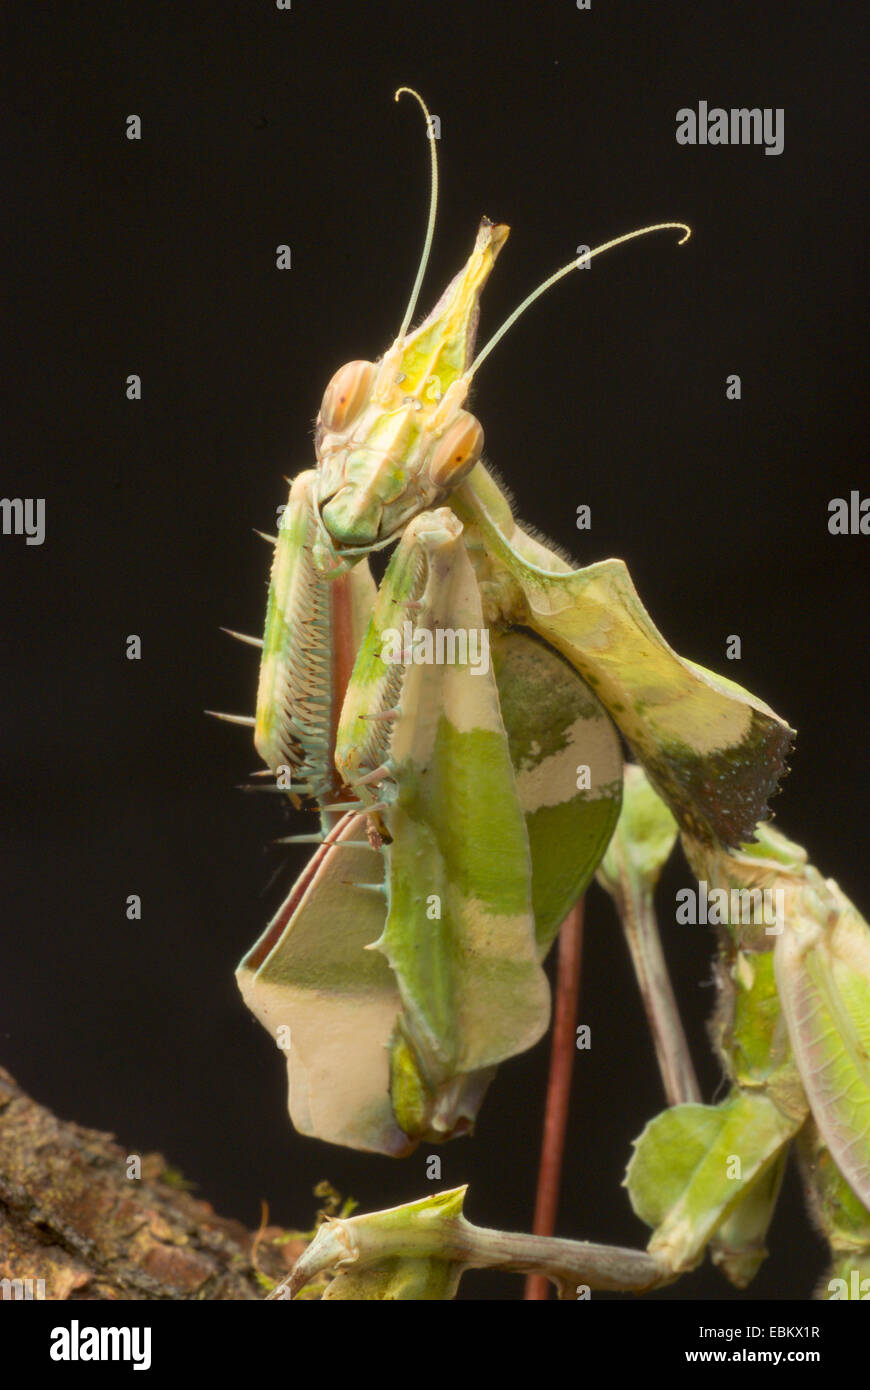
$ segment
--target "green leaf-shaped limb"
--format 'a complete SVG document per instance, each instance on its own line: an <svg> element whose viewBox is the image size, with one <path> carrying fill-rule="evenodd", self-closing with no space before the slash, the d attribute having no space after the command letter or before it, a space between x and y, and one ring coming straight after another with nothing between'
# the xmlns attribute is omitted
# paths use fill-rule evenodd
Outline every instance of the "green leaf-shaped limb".
<svg viewBox="0 0 870 1390"><path fill-rule="evenodd" d="M377 942L396 977L403 1011L391 1048L393 1104L402 1128L413 1137L446 1137L455 1130L452 1096L457 1078L468 1077L466 1101L481 1087L471 1079L537 1042L549 1022L549 990L540 963L565 913L585 888L613 830L621 793L621 751L615 729L602 707L568 662L533 634L486 624L478 580L458 517L446 508L420 515L407 527L387 570L352 676L338 731L336 761L351 786L362 769L381 764L389 771L379 787L386 837L388 920ZM396 625L410 610L415 620L403 629L403 660L396 663ZM471 641L470 633L480 638L474 660ZM440 660L433 640L444 641Z"/></svg>
<svg viewBox="0 0 870 1390"><path fill-rule="evenodd" d="M478 1227L465 1220L462 1210L466 1188L459 1188L388 1210L326 1221L295 1265L289 1281L271 1294L272 1298L294 1297L327 1272L336 1275L323 1297L330 1300L428 1300L452 1298L461 1275L466 1269L491 1268L520 1273L542 1273L554 1283L561 1299L574 1299L580 1284L599 1290L645 1290L669 1281L669 1273L647 1252Z"/></svg>
<svg viewBox="0 0 870 1390"><path fill-rule="evenodd" d="M529 844L491 661L472 666L466 649L465 660L408 663L404 669L389 749L394 790L385 817L392 843L387 847L389 898L387 922L379 944L397 978L408 1025L430 1084L493 1064L531 1046L545 1031L549 1016L549 988L538 958L532 904ZM458 520L446 509L419 517L407 529L384 579L383 596L399 588L391 573L404 570L404 555L418 548L427 570L416 622L427 631L485 632L480 593ZM386 631L380 595L371 624L378 643Z"/></svg>
<svg viewBox="0 0 870 1390"><path fill-rule="evenodd" d="M504 496L480 464L455 495L454 506L461 517L477 529L493 568L501 575L506 589L513 584L515 621L531 627L565 655L594 690L681 825L699 840L731 846L752 838L757 821L765 819L767 802L784 772L793 732L769 707L736 684L677 656L658 632L639 599L623 561L609 560L576 571L516 525Z"/></svg>
<svg viewBox="0 0 870 1390"><path fill-rule="evenodd" d="M291 1296L324 1271L332 1270L336 1274L324 1293L323 1300L342 1301L424 1301L453 1299L465 1266L454 1247L456 1231L464 1226L462 1211L466 1188L462 1187L384 1211L325 1222L295 1266L289 1286Z"/></svg>
<svg viewBox="0 0 870 1390"><path fill-rule="evenodd" d="M767 1255L766 1238L778 1199L788 1155L788 1145L784 1144L776 1158L753 1184L719 1227L711 1247L712 1261L736 1288L745 1288L750 1284Z"/></svg>
<svg viewBox="0 0 870 1390"><path fill-rule="evenodd" d="M764 1094L735 1091L718 1107L693 1104L675 1106L650 1121L637 1142L625 1181L635 1213L656 1231L648 1247L650 1254L662 1259L674 1272L693 1268L703 1256L704 1247L725 1219L763 1177L797 1129L797 1121L783 1114Z"/></svg>

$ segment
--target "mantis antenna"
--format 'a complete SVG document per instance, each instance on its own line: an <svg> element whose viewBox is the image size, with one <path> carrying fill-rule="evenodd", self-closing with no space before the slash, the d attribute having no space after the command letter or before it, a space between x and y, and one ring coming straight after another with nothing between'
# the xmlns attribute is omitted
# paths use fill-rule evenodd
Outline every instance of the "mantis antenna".
<svg viewBox="0 0 870 1390"><path fill-rule="evenodd" d="M438 170L434 131L432 118L422 97L413 89L401 86L394 94L394 100L398 101L402 93L407 93L415 99L421 108L427 121L427 132L430 144L430 205L425 239L421 259L408 305L399 332L397 341L401 341L404 337L414 312L427 265L433 239L438 199Z"/></svg>
<svg viewBox="0 0 870 1390"><path fill-rule="evenodd" d="M487 356L529 306L558 281L574 270L586 265L592 258L630 240L662 230L681 230L683 235L677 244L682 245L691 235L691 227L680 222L664 222L643 227L608 241L570 262L554 273L526 297L510 315L477 356L464 376L469 382Z"/></svg>

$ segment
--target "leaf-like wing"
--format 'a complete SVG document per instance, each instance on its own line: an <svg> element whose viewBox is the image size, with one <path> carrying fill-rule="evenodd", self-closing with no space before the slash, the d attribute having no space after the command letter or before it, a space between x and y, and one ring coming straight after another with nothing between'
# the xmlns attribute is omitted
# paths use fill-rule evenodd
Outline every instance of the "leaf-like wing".
<svg viewBox="0 0 870 1390"><path fill-rule="evenodd" d="M870 1205L870 927L830 879L793 895L787 928L775 946L776 979L794 1053L815 1121L837 1165L864 1205Z"/></svg>

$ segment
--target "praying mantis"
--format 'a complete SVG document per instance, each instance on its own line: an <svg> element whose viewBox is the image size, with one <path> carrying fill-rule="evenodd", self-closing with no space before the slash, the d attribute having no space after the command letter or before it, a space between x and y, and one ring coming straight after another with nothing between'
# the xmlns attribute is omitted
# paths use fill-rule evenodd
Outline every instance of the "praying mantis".
<svg viewBox="0 0 870 1390"><path fill-rule="evenodd" d="M313 857L236 973L243 998L287 1055L290 1115L298 1132L395 1157L469 1131L497 1065L536 1043L549 1026L549 989L542 963L565 915L589 884L614 833L623 797L623 738L684 833L709 853L726 852L751 837L784 770L793 732L768 706L734 683L679 657L655 628L619 559L575 569L562 554L516 520L509 499L483 460L483 427L467 407L474 376L502 336L538 296L583 263L633 238L668 229L690 236L683 222L657 223L616 238L564 266L528 296L475 356L480 294L508 235L508 227L482 220L471 255L421 325L411 328L434 231L438 177L433 123L421 97L406 88L427 117L431 175L430 216L416 280L395 341L378 361L351 361L336 372L323 395L315 431L316 466L294 477L275 543L254 718L229 716L251 726L267 779L294 804L319 814ZM371 578L369 556L395 546L380 586Z"/></svg>
<svg viewBox="0 0 870 1390"><path fill-rule="evenodd" d="M651 1027L669 1108L650 1122L636 1142L624 1181L635 1213L654 1230L646 1251L482 1230L465 1221L462 1188L387 1211L328 1221L319 1229L286 1283L270 1297L294 1297L329 1275L316 1294L325 1299L452 1299L465 1270L484 1267L546 1273L563 1298L588 1297L592 1289L642 1292L666 1284L700 1264L707 1249L724 1276L739 1289L749 1285L765 1256L765 1238L775 1208L789 1149L797 1150L807 1205L829 1248L829 1263L816 1294L833 1300L870 1301L870 927L833 880L822 878L802 848L768 825L758 825L756 839L731 851L705 846L684 830L681 843L693 872L709 891L720 942L715 977L718 1001L711 1031L730 1089L718 1104L703 1105L664 966L654 905L654 888L679 835L677 823L637 765L626 765L621 815L597 875L615 901L626 935ZM775 895L776 914L759 911L765 893Z"/></svg>

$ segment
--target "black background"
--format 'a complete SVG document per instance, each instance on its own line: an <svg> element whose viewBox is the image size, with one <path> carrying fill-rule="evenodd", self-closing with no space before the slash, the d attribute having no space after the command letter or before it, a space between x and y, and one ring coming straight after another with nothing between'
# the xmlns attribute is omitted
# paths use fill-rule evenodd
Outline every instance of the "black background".
<svg viewBox="0 0 870 1390"><path fill-rule="evenodd" d="M391 98L399 84L418 87L441 120L442 207L420 309L427 310L468 253L481 213L514 228L483 301L484 339L531 287L585 244L661 219L685 218L695 234L679 251L667 235L622 248L561 285L516 327L482 369L474 399L491 458L515 492L520 514L586 562L621 555L651 615L676 650L747 685L800 731L777 818L867 911L865 707L868 537L829 536L827 501L870 484L859 447L862 70L860 8L851 4L607 3L394 4L151 3L16 6L7 11L6 214L4 261L12 287L1 493L46 498L46 544L2 537L3 931L0 949L0 1059L29 1091L64 1117L116 1132L131 1151L160 1148L222 1212L256 1225L264 1197L276 1222L308 1225L323 1176L371 1209L426 1194L426 1151L398 1164L297 1137L286 1120L284 1060L238 998L232 972L305 859L263 847L290 829L275 800L233 792L257 764L248 733L209 722L202 709L252 710L257 658L217 629L260 630L270 554L251 528L272 529L288 476L312 464L311 424L329 375L348 358L378 356L394 338L418 261L427 201L427 146L420 112ZM647 1239L619 1185L632 1140L664 1100L613 910L597 888L590 892L581 1020L592 1024L593 1050L578 1055L559 1234L636 1245ZM480 1224L529 1229L547 1060L545 1043L501 1068L473 1137L442 1148L442 1187L470 1182L466 1213ZM791 1174L771 1235L771 1257L749 1292L765 1298L806 1298L824 1262ZM703 99L711 105L785 108L785 149L677 146L674 113ZM707 928L677 927L662 913L668 953L707 1099L719 1083L703 1025L712 1005ZM709 1265L660 1297L736 1298ZM517 1278L469 1275L464 1298L519 1298ZM691 879L678 862L667 873L662 902ZM142 922L125 920L127 894L142 894ZM725 376L742 375L743 400L725 400ZM128 633L142 635L143 660L124 659ZM742 662L724 660L727 635L741 635ZM592 532L575 530L578 504L592 506ZM128 114L142 116L142 141L124 138ZM141 374L143 400L126 400L126 377ZM278 244L292 246L292 271L275 269Z"/></svg>

